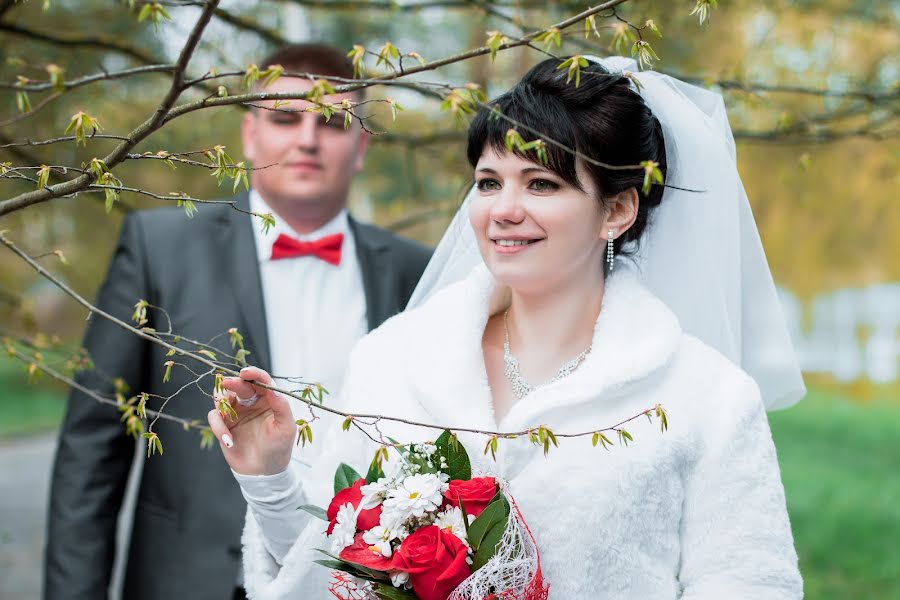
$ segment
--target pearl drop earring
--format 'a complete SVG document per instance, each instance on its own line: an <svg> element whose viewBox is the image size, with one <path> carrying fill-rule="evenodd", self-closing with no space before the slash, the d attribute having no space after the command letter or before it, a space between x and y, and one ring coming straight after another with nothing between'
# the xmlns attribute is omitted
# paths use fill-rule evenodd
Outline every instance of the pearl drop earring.
<svg viewBox="0 0 900 600"><path fill-rule="evenodd" d="M614 237L614 231L609 229L608 233L607 254L607 260L610 272L612 272L614 265L614 248L613 243Z"/></svg>

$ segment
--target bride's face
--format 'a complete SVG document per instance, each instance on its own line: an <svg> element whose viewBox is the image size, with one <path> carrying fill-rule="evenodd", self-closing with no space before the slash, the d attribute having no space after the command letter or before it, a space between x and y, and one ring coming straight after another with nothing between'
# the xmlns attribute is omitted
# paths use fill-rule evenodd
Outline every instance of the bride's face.
<svg viewBox="0 0 900 600"><path fill-rule="evenodd" d="M527 293L539 293L573 278L586 276L590 282L602 275L606 238L604 228L606 217L595 183L581 164L575 166L584 190L578 189L547 168L509 153L498 154L488 147L481 156L475 170L476 193L470 208L470 221L476 235L484 261L499 283Z"/></svg>

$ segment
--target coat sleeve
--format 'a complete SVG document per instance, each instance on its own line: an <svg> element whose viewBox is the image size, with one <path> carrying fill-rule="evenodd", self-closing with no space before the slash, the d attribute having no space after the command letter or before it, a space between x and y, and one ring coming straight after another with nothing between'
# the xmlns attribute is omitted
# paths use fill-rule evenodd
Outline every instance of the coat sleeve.
<svg viewBox="0 0 900 600"><path fill-rule="evenodd" d="M683 589L682 600L756 599L779 600L798 600L804 595L773 441L757 386L750 378L742 374L741 381L727 402L721 401L706 415L703 435L706 441L699 458L688 477L680 535L682 552L679 578Z"/></svg>
<svg viewBox="0 0 900 600"><path fill-rule="evenodd" d="M44 575L44 598L49 599L104 598L107 594L115 550L115 529L127 479L136 448L136 442L126 435L117 409L74 389L70 394L52 471ZM83 344L95 364L95 369L81 372L76 379L82 385L108 397L113 397L112 378L122 377L132 392L145 388L143 378L148 349L145 341L97 315L92 315ZM124 221L119 242L96 304L99 308L124 321L129 321L135 303L142 298L152 301L149 295L140 228L136 217L129 215Z"/></svg>
<svg viewBox="0 0 900 600"><path fill-rule="evenodd" d="M312 458L307 458L304 464L293 464L289 469L293 477L300 478L296 485L283 486L290 501L279 498L274 499L285 510L279 515L267 510L254 509L254 503L249 503L242 542L243 548L244 583L250 600L277 600L293 598L329 598L328 587L332 571L313 562L324 557L316 549L328 549L325 533L327 524L303 511L295 510L300 505L309 503L325 509L333 496L333 483L335 470L342 461L359 471L367 466L376 448L362 434L354 430L344 432L341 427L342 417L320 413L323 422L320 451ZM351 356L339 401L335 404L344 410L362 412L370 407L371 396L365 393L365 383L360 380L360 370L355 367L360 356L359 347ZM279 520L285 525L282 529L299 532L295 542L283 557L274 555L279 545L267 533L278 527Z"/></svg>

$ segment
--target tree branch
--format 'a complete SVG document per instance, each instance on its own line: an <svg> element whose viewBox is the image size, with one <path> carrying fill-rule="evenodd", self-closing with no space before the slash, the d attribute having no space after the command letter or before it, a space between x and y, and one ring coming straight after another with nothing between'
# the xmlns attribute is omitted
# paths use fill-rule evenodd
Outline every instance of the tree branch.
<svg viewBox="0 0 900 600"><path fill-rule="evenodd" d="M86 48L98 50L107 50L114 51L146 64L153 64L161 62L156 58L143 50L122 44L110 38L96 37L62 37L32 30L10 23L0 23L0 31L59 46L74 48Z"/></svg>
<svg viewBox="0 0 900 600"><path fill-rule="evenodd" d="M236 15L222 8L217 8L214 13L217 18L239 29L255 33L268 42L276 46L282 46L288 44L288 40L281 36L277 31L267 28L255 21L247 17Z"/></svg>
<svg viewBox="0 0 900 600"><path fill-rule="evenodd" d="M172 83L165 97L151 117L137 128L109 154L102 160L109 170L125 159L132 148L162 126L166 119L167 114L185 88L185 71L205 28L211 20L213 12L220 0L208 0L206 5L183 47L172 74ZM26 193L0 203L0 216L27 206L46 201L55 197L74 193L84 189L92 183L95 177L91 174L85 174L71 181L47 188Z"/></svg>
<svg viewBox="0 0 900 600"><path fill-rule="evenodd" d="M110 169L124 159L130 149L171 120L200 108L240 103L255 99L294 98L305 98L310 94L253 94L221 98L207 98L199 102L191 103L171 108L179 95L188 85L184 85L184 69L215 9L218 5L218 0L209 0L182 51L173 74L173 82L169 92L152 117L132 131L127 139L102 160ZM93 180L93 175L86 175L69 182L41 190L25 193L0 203L0 217L16 210L60 196L71 194L86 188ZM430 63L384 75L372 81L387 82L403 77L432 70L471 58L489 54L497 50L484 46ZM592 15L624 3L629 0L608 0L607 2L568 18L548 28L564 29ZM545 30L533 32L518 40L501 45L500 50L526 45ZM357 90L370 84L356 84L337 87L335 93Z"/></svg>
<svg viewBox="0 0 900 600"><path fill-rule="evenodd" d="M173 64L158 64L144 66L113 72L107 72L90 75L64 82L62 88L68 90L104 80L115 80L146 73L161 73L173 72L177 66ZM0 89L9 89L20 91L38 92L58 89L50 82L44 83L22 85L15 83L0 82Z"/></svg>

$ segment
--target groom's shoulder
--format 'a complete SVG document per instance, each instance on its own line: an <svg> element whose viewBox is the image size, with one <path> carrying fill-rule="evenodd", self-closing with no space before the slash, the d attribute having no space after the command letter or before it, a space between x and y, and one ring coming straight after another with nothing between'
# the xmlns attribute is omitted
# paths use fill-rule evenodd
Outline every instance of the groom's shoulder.
<svg viewBox="0 0 900 600"><path fill-rule="evenodd" d="M189 210L181 206L169 206L149 209L135 210L126 217L143 229L162 232L166 231L177 232L216 221L228 216L228 211L235 210L233 206L234 199L228 198L208 203L196 204Z"/></svg>

